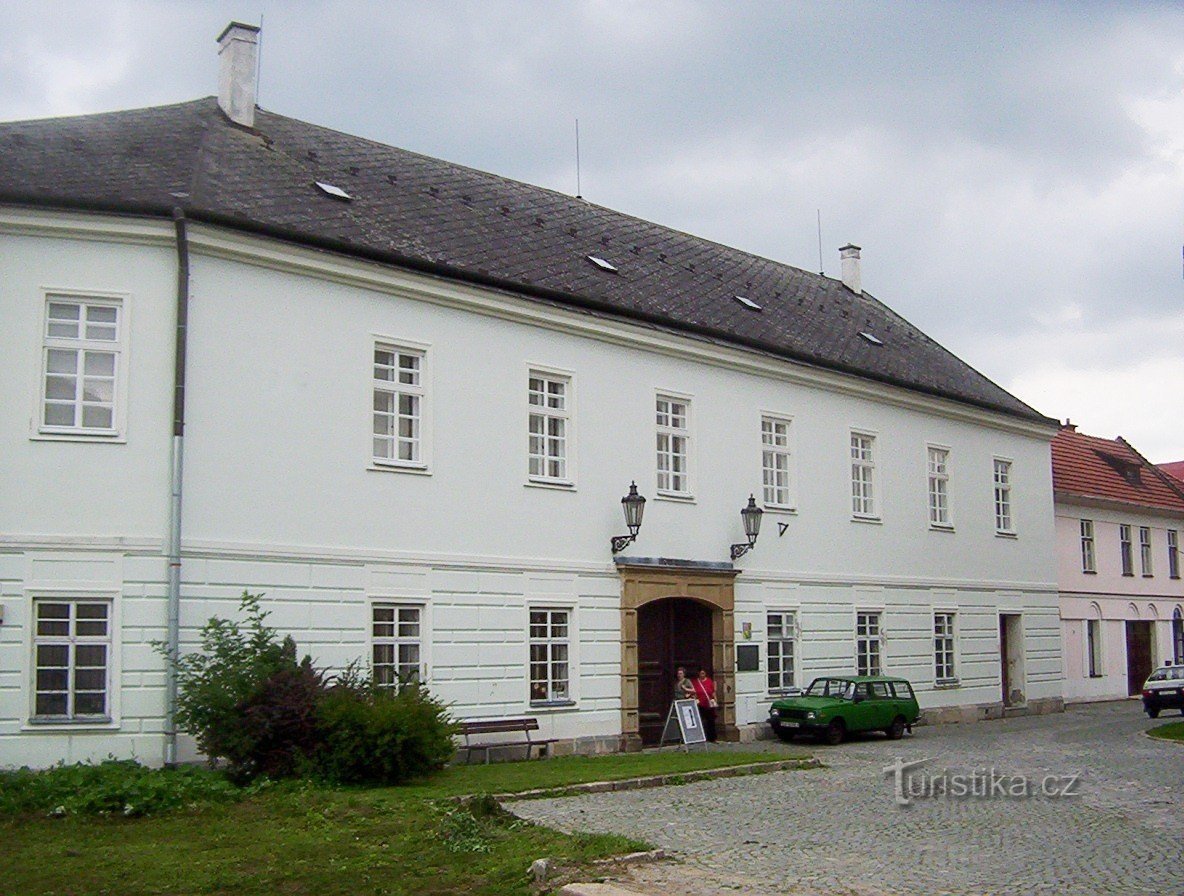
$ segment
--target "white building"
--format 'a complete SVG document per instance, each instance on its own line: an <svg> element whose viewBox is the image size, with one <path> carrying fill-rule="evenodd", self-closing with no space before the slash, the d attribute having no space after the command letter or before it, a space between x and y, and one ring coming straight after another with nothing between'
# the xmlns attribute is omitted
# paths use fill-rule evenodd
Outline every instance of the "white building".
<svg viewBox="0 0 1184 896"><path fill-rule="evenodd" d="M233 615L241 591L262 592L273 624L330 667L370 658L380 675L416 672L463 718L534 715L563 749L618 749L654 736L676 664L709 667L719 685L724 736L756 734L775 695L821 674L877 670L910 677L930 715L984 716L1010 704L1039 712L1060 707L1061 667L1049 445L1057 426L974 371L860 289L858 248L845 248L842 281L791 268L565 196L255 109L250 79L255 29L232 25L223 36L223 97L136 111L0 125L0 552L0 766L131 754L151 762L168 756L165 668L149 642L169 637L169 604L176 606L183 650L210 615ZM624 532L620 501L633 480L647 500L638 538L614 557L609 539ZM739 512L753 493L765 511L755 548L732 563L728 546L745 541ZM178 586L170 590L170 515L179 512Z"/></svg>
<svg viewBox="0 0 1184 896"><path fill-rule="evenodd" d="M1166 661L1184 663L1184 582L1181 578L1180 532L1184 529L1184 489L1176 480L1150 463L1122 438L1112 440L1089 436L1066 425L1053 440L1053 467L1064 658L1064 699L1076 701L1120 698L1139 693L1152 668Z"/></svg>

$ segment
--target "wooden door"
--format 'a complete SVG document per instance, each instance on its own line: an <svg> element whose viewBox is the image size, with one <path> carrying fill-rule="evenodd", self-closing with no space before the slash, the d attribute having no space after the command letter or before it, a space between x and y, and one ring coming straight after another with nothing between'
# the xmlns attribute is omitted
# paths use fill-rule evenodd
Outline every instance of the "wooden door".
<svg viewBox="0 0 1184 896"><path fill-rule="evenodd" d="M712 612L710 607L686 598L667 598L643 605L638 611L638 663L639 731L644 745L658 744L664 722L672 701L676 669L681 666L686 668L689 677L693 677L699 668L704 668L714 677L711 665L712 630Z"/></svg>
<svg viewBox="0 0 1184 896"><path fill-rule="evenodd" d="M1152 670L1152 623L1148 621L1126 621L1126 630L1128 694L1137 695L1141 693L1142 686Z"/></svg>

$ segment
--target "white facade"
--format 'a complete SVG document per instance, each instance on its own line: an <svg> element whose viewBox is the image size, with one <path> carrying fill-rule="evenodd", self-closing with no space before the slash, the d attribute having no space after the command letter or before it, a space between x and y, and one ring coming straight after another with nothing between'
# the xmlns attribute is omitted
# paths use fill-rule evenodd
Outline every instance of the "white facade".
<svg viewBox="0 0 1184 896"><path fill-rule="evenodd" d="M760 671L736 673L736 721L742 728L764 722L769 702L766 630L768 612L795 612L795 685L804 687L815 674L855 671L857 612L880 612L882 671L911 678L926 709L981 712L1000 706L1000 614L1018 614L1023 650L1011 659L1020 703L1055 705L1061 694L1062 662L1055 576L1049 429L998 414L760 355L372 264L195 225L192 238L181 614L183 650L210 615L233 615L241 591L263 592L270 621L324 666L371 658L372 606L418 607L421 674L458 717L538 715L547 736L602 747L621 732L621 584L608 541L623 530L619 500L633 479L649 501L631 556L727 562L729 544L744 540L738 511L751 493L762 499L762 417L785 421L789 508L768 507L757 546L737 563L734 643L760 645ZM164 672L150 641L164 639L176 270L172 225L124 218L0 210L0 407L0 607L0 767L129 755L154 763L163 753ZM79 436L43 433L47 306L52 296L101 297L121 309L114 435ZM36 602L105 604L109 610L106 720L41 720L35 713ZM374 461L375 347L419 357L417 446L404 467ZM570 705L532 706L528 679L530 609L567 610ZM530 478L528 390L532 371L567 384L563 483ZM654 402L669 395L687 404L682 495L659 495ZM853 514L851 434L871 437L870 501ZM935 613L954 614L954 678L935 683ZM932 448L943 451L946 516L931 525ZM1005 518L1000 519L998 470L1006 472Z"/></svg>

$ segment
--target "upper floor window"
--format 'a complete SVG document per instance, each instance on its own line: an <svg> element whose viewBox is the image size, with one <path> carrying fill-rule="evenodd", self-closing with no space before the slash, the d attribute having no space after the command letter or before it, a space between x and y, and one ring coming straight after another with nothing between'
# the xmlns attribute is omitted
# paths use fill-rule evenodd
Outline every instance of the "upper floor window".
<svg viewBox="0 0 1184 896"><path fill-rule="evenodd" d="M111 605L108 601L48 599L35 601L33 642L34 660L34 718L61 721L89 721L109 717L111 627L109 618Z"/></svg>
<svg viewBox="0 0 1184 896"><path fill-rule="evenodd" d="M115 436L119 426L118 388L123 350L122 304L117 300L52 295L47 298L45 331L43 345L43 368L40 430L47 433Z"/></svg>
<svg viewBox="0 0 1184 896"><path fill-rule="evenodd" d="M1012 509L1011 488L1011 461L995 458L993 464L994 498L996 532L1004 534L1014 534L1014 523Z"/></svg>
<svg viewBox="0 0 1184 896"><path fill-rule="evenodd" d="M1096 573L1096 562L1094 528L1094 522L1089 519L1080 519L1080 536L1082 571L1086 573Z"/></svg>
<svg viewBox="0 0 1184 896"><path fill-rule="evenodd" d="M1133 550L1132 543L1131 526L1127 524L1121 524L1119 527L1120 541L1120 553L1122 576L1133 576Z"/></svg>
<svg viewBox="0 0 1184 896"><path fill-rule="evenodd" d="M529 375L528 388L529 417L528 424L528 475L533 480L569 484L571 480L569 468L570 443L571 377L531 370Z"/></svg>
<svg viewBox="0 0 1184 896"><path fill-rule="evenodd" d="M1144 577L1149 577L1153 576L1152 561L1151 536L1151 529L1148 527L1139 527L1139 533L1141 572Z"/></svg>
<svg viewBox="0 0 1184 896"><path fill-rule="evenodd" d="M656 418L657 490L662 493L684 496L690 496L690 403L688 399L658 395L656 401Z"/></svg>
<svg viewBox="0 0 1184 896"><path fill-rule="evenodd" d="M426 396L424 371L425 355L424 350L379 343L375 346L373 358L373 459L377 464L417 468L426 468L424 446L424 407Z"/></svg>
<svg viewBox="0 0 1184 896"><path fill-rule="evenodd" d="M796 613L792 611L767 612L767 638L768 688L770 692L783 692L795 687L796 655Z"/></svg>
<svg viewBox="0 0 1184 896"><path fill-rule="evenodd" d="M1180 556L1178 538L1178 530L1167 530L1168 565L1170 578L1175 579L1180 579Z"/></svg>
<svg viewBox="0 0 1184 896"><path fill-rule="evenodd" d="M793 504L791 489L790 462L789 420L764 415L761 420L763 492L763 502L767 507L782 508L791 508Z"/></svg>
<svg viewBox="0 0 1184 896"><path fill-rule="evenodd" d="M949 450L930 446L927 451L928 475L928 508L930 525L937 527L951 527L951 520L949 504L948 467Z"/></svg>
<svg viewBox="0 0 1184 896"><path fill-rule="evenodd" d="M852 512L855 517L872 518L876 517L875 496L875 436L865 433L851 432L850 440Z"/></svg>
<svg viewBox="0 0 1184 896"><path fill-rule="evenodd" d="M881 612L858 612L856 618L856 675L882 675L882 641Z"/></svg>
<svg viewBox="0 0 1184 896"><path fill-rule="evenodd" d="M421 677L422 647L422 607L412 605L375 604L372 608L371 642L372 654L372 672L374 684L379 687L396 689L404 684L419 681Z"/></svg>

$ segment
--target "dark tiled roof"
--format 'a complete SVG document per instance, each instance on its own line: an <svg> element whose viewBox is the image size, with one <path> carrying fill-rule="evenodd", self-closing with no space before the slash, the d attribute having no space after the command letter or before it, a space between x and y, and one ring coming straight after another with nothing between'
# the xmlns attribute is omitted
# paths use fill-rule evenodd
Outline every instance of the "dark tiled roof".
<svg viewBox="0 0 1184 896"><path fill-rule="evenodd" d="M1063 427L1052 441L1053 487L1058 494L1100 499L1153 508L1184 512L1184 489L1157 467L1149 462L1121 437L1115 440L1094 437Z"/></svg>
<svg viewBox="0 0 1184 896"><path fill-rule="evenodd" d="M1049 421L934 342L869 294L856 295L836 280L781 264L554 192L259 110L254 132L231 124L211 97L182 104L106 114L0 124L0 203L165 214L177 206L194 218L507 289L529 297L632 318L1037 421ZM353 201L332 198L314 185L321 180L347 191ZM589 255L601 256L619 269L608 273L588 260ZM745 295L763 308L757 313L734 300ZM882 346L860 337L861 331L874 335Z"/></svg>

